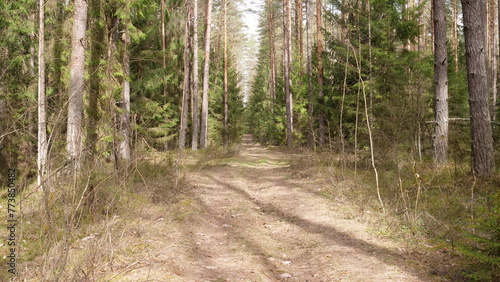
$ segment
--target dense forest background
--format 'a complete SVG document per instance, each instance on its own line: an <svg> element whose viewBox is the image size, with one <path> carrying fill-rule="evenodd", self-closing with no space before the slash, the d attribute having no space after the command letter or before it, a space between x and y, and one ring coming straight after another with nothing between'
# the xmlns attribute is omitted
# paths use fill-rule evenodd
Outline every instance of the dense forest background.
<svg viewBox="0 0 500 282"><path fill-rule="evenodd" d="M500 5L498 1L416 0L304 0L262 1L253 12L260 16L258 40L249 35L241 16L252 11L243 10L241 0L137 0L13 1L0 1L0 167L17 169L20 191L42 190L42 234L57 225L57 214L70 218L63 223L71 226L86 207L74 199L94 200L93 192L113 174L119 179L127 179L138 164L151 168L143 158L153 152L170 153L164 164L176 172L180 158L200 150L220 153L234 150L245 132L262 144L286 146L302 153L315 166L334 168L341 172L342 177L360 179L365 188L344 192L351 198L370 203L383 214L392 213L411 234L423 233L452 246L460 255L473 261L477 267L467 275L475 279L491 279L498 276L500 264L499 117L498 105ZM77 207L70 216L62 211L48 213L56 207L52 200ZM39 246L52 244L65 236L61 226L61 230ZM67 198L58 198L53 194L66 194ZM34 252L27 260L42 254Z"/></svg>

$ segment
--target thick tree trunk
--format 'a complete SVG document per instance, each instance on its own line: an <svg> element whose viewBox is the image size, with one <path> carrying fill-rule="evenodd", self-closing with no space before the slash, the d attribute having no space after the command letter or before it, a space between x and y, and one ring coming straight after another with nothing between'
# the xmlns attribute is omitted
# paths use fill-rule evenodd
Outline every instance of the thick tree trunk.
<svg viewBox="0 0 500 282"><path fill-rule="evenodd" d="M191 21L190 3L188 0L186 3L186 11L185 34L184 61L184 76L182 101L181 112L181 122L179 136L179 148L184 149L185 147L187 130L188 118L188 109L190 86L190 37L190 19Z"/></svg>
<svg viewBox="0 0 500 282"><path fill-rule="evenodd" d="M308 139L308 143L311 148L315 147L314 132L314 103L313 84L312 77L313 79L312 60L312 45L311 22L311 17L310 0L305 0L306 12L306 57L307 61L308 83L308 108L309 124Z"/></svg>
<svg viewBox="0 0 500 282"><path fill-rule="evenodd" d="M291 21L291 5L290 0L283 0L283 24L284 46L283 48L284 52L284 71L285 87L286 107L287 145L290 149L293 144L293 105L291 89L292 84L291 77L292 54L291 49L291 29L290 25Z"/></svg>
<svg viewBox="0 0 500 282"><path fill-rule="evenodd" d="M203 76L203 92L202 101L201 120L200 145L202 148L206 148L208 144L208 99L209 77L210 51L210 40L211 22L211 18L212 0L207 0L206 10L206 25L204 51L205 49L205 56Z"/></svg>
<svg viewBox="0 0 500 282"><path fill-rule="evenodd" d="M466 56L467 73L469 96L469 101L471 120L471 129L473 168L474 174L479 177L494 176L494 161L492 132L490 120L489 101L489 97L487 81L487 73L486 56L487 48L485 40L486 18L486 2L477 0L462 0Z"/></svg>
<svg viewBox="0 0 500 282"><path fill-rule="evenodd" d="M322 4L321 0L317 0L316 4L317 34L317 48L318 64L317 66L318 72L317 76L318 80L318 102L319 106L318 113L319 129L318 127L319 141L319 145L324 146L326 135L326 129L324 111L321 109L324 105L324 95L323 86L324 82L323 65L323 58L322 53L323 53L322 18Z"/></svg>
<svg viewBox="0 0 500 282"><path fill-rule="evenodd" d="M72 168L79 170L80 166L80 160L82 149L82 119L83 103L84 81L85 55L85 50L86 38L85 38L87 19L87 1L83 0L75 0L74 19L72 41L72 48L70 68L70 79L68 111L67 136L67 153L71 163Z"/></svg>
<svg viewBox="0 0 500 282"><path fill-rule="evenodd" d="M224 142L224 146L227 147L229 142L229 138L228 133L229 129L228 120L228 69L227 46L227 0L224 0L223 14L224 20L224 60L223 64L224 70L224 82L223 80L224 88Z"/></svg>
<svg viewBox="0 0 500 282"><path fill-rule="evenodd" d="M192 131L192 150L198 150L199 125L199 108L198 104L199 96L199 90L198 53L198 0L193 0L193 44L192 48L193 56L193 94L192 92L193 102L192 106L193 108Z"/></svg>
<svg viewBox="0 0 500 282"><path fill-rule="evenodd" d="M445 0L433 0L433 6L434 10L433 14L434 30L435 37L434 46L434 69L435 91L435 101L434 108L436 125L435 123L434 149L434 160L438 163L445 163L447 159L448 143L448 78L447 73L448 69L447 56L447 47L446 18L446 5Z"/></svg>
<svg viewBox="0 0 500 282"><path fill-rule="evenodd" d="M46 108L45 77L45 43L44 36L45 32L44 19L44 5L43 0L39 1L39 34L38 39L39 39L38 62L38 137L37 176L37 185L42 189L46 187L45 183L47 174L48 151L47 128Z"/></svg>
<svg viewBox="0 0 500 282"><path fill-rule="evenodd" d="M497 79L496 81L497 73L497 50L496 46L497 38L497 31L496 26L497 14L496 16L497 9L496 7L497 1L493 0L489 0L488 21L488 40L489 60L488 58L489 66L489 86L491 93L490 114L492 120L495 120L495 109L497 93Z"/></svg>

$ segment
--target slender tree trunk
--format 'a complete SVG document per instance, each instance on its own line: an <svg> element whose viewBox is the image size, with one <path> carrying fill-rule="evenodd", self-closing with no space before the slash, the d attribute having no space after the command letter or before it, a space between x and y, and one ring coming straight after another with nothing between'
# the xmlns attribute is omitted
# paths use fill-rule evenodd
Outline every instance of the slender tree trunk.
<svg viewBox="0 0 500 282"><path fill-rule="evenodd" d="M91 26L89 27L91 30L91 39L90 62L89 66L90 70L89 81L89 92L88 99L89 103L86 111L89 119L89 123L87 129L87 134L86 147L88 147L92 157L96 152L96 146L98 138L98 123L100 118L99 109L99 103L101 87L100 85L101 81L99 74L101 63L101 58L104 50L103 46L105 32L102 25L98 24L98 21L101 20L101 15L100 0L89 0L91 15L95 20L91 22Z"/></svg>
<svg viewBox="0 0 500 282"><path fill-rule="evenodd" d="M128 29L127 24L124 25L123 41L124 45L123 58L123 68L125 76L123 80L122 99L120 104L121 110L120 115L120 129L119 154L121 159L126 162L129 162L131 158L131 151L130 128L130 55L128 49L129 44L130 46L130 37ZM127 0L127 8L129 7L129 3Z"/></svg>
<svg viewBox="0 0 500 282"><path fill-rule="evenodd" d="M435 101L434 108L436 125L435 123L434 150L434 159L436 162L441 164L446 162L447 158L448 144L448 78L447 73L448 69L447 56L447 44L446 21L446 5L445 0L433 0L434 32L434 70L435 92Z"/></svg>
<svg viewBox="0 0 500 282"><path fill-rule="evenodd" d="M36 20L36 8L30 14L29 19L30 25L30 33L29 37L31 42L29 50L30 55L29 58L29 66L28 71L30 79L34 80L38 78L35 73L35 63L37 56L35 49L36 36L35 32ZM36 135L35 124L35 120L33 116L34 114L32 109L28 109L28 135ZM30 152L34 151L36 145L32 144Z"/></svg>
<svg viewBox="0 0 500 282"><path fill-rule="evenodd" d="M229 142L229 138L228 133L229 129L228 120L228 69L227 46L227 0L224 0L223 14L224 18L224 63L223 61L224 67L224 122L224 146L227 147Z"/></svg>
<svg viewBox="0 0 500 282"><path fill-rule="evenodd" d="M182 101L181 112L181 122L179 136L179 148L184 149L185 147L187 130L188 118L188 109L190 86L190 43L190 22L191 18L190 5L190 1L186 1L186 11L185 34L184 61L184 76Z"/></svg>
<svg viewBox="0 0 500 282"><path fill-rule="evenodd" d="M486 2L475 0L461 0L462 4L464 28L466 55L467 74L469 95L469 101L471 120L471 131L472 147L473 169L474 174L478 177L484 177L493 176L495 171L494 166L493 143L489 109L489 97L487 81L487 75L486 56L487 48L485 40L486 17Z"/></svg>
<svg viewBox="0 0 500 282"><path fill-rule="evenodd" d="M308 82L308 108L309 124L308 139L308 143L311 148L315 147L314 132L314 101L313 84L312 77L313 79L312 60L312 47L311 24L311 17L310 0L305 0L306 12L306 56L307 60Z"/></svg>
<svg viewBox="0 0 500 282"><path fill-rule="evenodd" d="M85 50L86 38L85 38L87 19L87 1L83 0L75 0L74 19L72 41L72 48L70 68L70 88L68 108L67 141L67 153L73 169L80 170L80 160L82 149L82 121L84 82L85 54Z"/></svg>
<svg viewBox="0 0 500 282"><path fill-rule="evenodd" d="M198 150L199 125L199 108L198 104L199 96L199 76L198 69L199 71L198 60L198 0L193 0L193 48L192 46L193 55L193 105L192 144L192 150Z"/></svg>
<svg viewBox="0 0 500 282"><path fill-rule="evenodd" d="M208 144L208 100L209 78L210 50L210 42L211 22L211 18L212 0L207 0L206 10L206 21L205 40L204 47L205 53L205 57L203 75L203 90L202 99L201 122L201 126L200 145L202 148L206 148Z"/></svg>
<svg viewBox="0 0 500 282"><path fill-rule="evenodd" d="M270 72L269 95L272 102L272 111L274 111L274 105L276 97L276 61L274 35L274 8L271 0L267 0L268 10L268 32L269 40Z"/></svg>
<svg viewBox="0 0 500 282"><path fill-rule="evenodd" d="M367 1L368 26L368 49L369 77L369 105L368 109L369 111L369 115L370 116L366 117L370 119L370 124L372 124L374 119L373 118L373 88L374 88L372 80L373 68L372 44L372 30L371 21L372 23L371 16L371 6L370 1Z"/></svg>
<svg viewBox="0 0 500 282"><path fill-rule="evenodd" d="M452 31L453 37L453 48L455 67L455 72L458 72L458 61L459 57L458 46L458 19L457 4L457 0L453 0L452 6L453 26L453 33Z"/></svg>
<svg viewBox="0 0 500 282"><path fill-rule="evenodd" d="M53 103L57 105L65 105L67 101L65 93L64 77L63 73L65 65L63 58L63 53L67 51L65 49L69 47L64 40L54 40L54 43L52 45L52 58L53 72L48 73L47 81L51 81L55 92L53 96L55 98ZM57 3L55 14L55 22L60 23L64 22L67 12L64 3ZM65 35L63 24L55 25L54 33L53 37L58 38L63 38Z"/></svg>
<svg viewBox="0 0 500 282"><path fill-rule="evenodd" d="M343 129L343 118L345 101L347 85L348 70L349 62L349 54L346 54L346 59L344 71L344 78L342 90L342 95L340 111L339 124L339 131L341 147L341 159L342 171L344 171L346 162L345 155L345 139Z"/></svg>
<svg viewBox="0 0 500 282"><path fill-rule="evenodd" d="M116 14L116 7L110 7L108 11L106 11L106 19L107 25L106 32L108 36L107 48L106 52L108 56L106 58L108 62L106 65L106 83L104 83L106 96L109 98L108 110L112 116L113 129L112 134L113 145L112 146L114 161L116 170L118 170L120 165L119 163L118 140L117 132L119 127L118 115L116 108L117 103L114 98L114 91L115 87L119 87L119 83L114 70L114 66L120 63L119 62L117 54L117 50L120 21Z"/></svg>
<svg viewBox="0 0 500 282"><path fill-rule="evenodd" d="M291 5L290 0L283 0L283 24L284 46L284 68L285 90L286 103L287 137L287 145L290 149L293 144L293 105L291 89L292 86L291 75L292 55L291 50L291 29L290 25L291 21Z"/></svg>
<svg viewBox="0 0 500 282"><path fill-rule="evenodd" d="M166 68L166 31L165 24L166 26L165 19L165 0L161 0L161 28L162 56L162 66L165 71ZM167 84L163 82L163 103L166 104L167 100L166 101L167 95ZM195 0L196 3L197 0Z"/></svg>
<svg viewBox="0 0 500 282"><path fill-rule="evenodd" d="M416 109L417 128L416 137L416 147L420 161L422 161L422 147L421 140L422 140L421 136L422 130L422 112L421 99L423 91L422 87L422 83L419 79L417 85ZM423 50L425 50L425 41L422 40L422 35L420 36L418 40L417 48L418 56L419 60L422 56ZM419 19L419 23L421 26L422 20L422 15Z"/></svg>
<svg viewBox="0 0 500 282"><path fill-rule="evenodd" d="M317 49L318 63L317 67L318 71L318 104L319 106L318 113L319 129L318 127L319 139L319 144L321 147L325 145L326 132L326 128L324 112L322 108L324 105L324 93L323 86L324 82L323 65L323 58L322 53L323 53L322 18L322 4L321 0L317 0L316 4L317 34Z"/></svg>
<svg viewBox="0 0 500 282"><path fill-rule="evenodd" d="M296 24L296 28L297 40L299 60L302 69L303 55L303 24L302 26L303 21L302 4L302 0L295 0L295 8Z"/></svg>
<svg viewBox="0 0 500 282"><path fill-rule="evenodd" d="M46 108L45 77L45 41L44 36L45 36L44 13L44 0L39 0L39 34L38 39L39 39L38 62L38 137L37 176L37 185L43 189L46 187L45 183L47 175L48 151L47 128Z"/></svg>

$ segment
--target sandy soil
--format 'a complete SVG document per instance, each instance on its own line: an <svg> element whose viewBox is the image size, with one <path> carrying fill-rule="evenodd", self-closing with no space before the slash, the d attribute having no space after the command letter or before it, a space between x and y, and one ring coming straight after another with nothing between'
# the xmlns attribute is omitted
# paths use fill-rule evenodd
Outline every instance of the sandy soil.
<svg viewBox="0 0 500 282"><path fill-rule="evenodd" d="M152 206L144 207L133 227L126 230L115 247L113 265L101 269L104 280L119 281L277 281L284 280L307 281L424 281L447 280L441 276L430 274L434 271L422 258L406 251L402 245L369 233L368 226L352 219L346 219L341 210L341 205L314 192L317 179L297 176L290 172L287 155L276 150L270 150L253 143L250 136L245 136L241 151L234 157L223 160L189 175L188 181L193 188L191 193L173 207Z"/></svg>

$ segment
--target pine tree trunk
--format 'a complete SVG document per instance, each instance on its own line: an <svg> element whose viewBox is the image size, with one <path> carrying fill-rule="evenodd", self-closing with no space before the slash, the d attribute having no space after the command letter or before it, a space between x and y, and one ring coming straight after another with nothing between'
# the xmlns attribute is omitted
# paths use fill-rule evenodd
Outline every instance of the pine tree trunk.
<svg viewBox="0 0 500 282"><path fill-rule="evenodd" d="M105 33L103 27L95 21L91 21L91 26L89 27L91 30L91 39L90 62L89 89L87 114L89 119L89 123L87 127L87 136L86 145L89 149L91 155L96 154L96 146L98 138L98 123L100 118L99 109L99 103L101 87L100 85L101 81L99 74L99 72L101 65L101 58L103 55L103 43L105 39L104 36ZM91 0L89 1L91 16L97 20L101 20L101 15L100 0Z"/></svg>
<svg viewBox="0 0 500 282"><path fill-rule="evenodd" d="M207 0L206 10L206 21L205 42L204 46L205 52L205 57L203 75L203 86L202 103L201 118L200 145L202 148L206 148L208 144L208 99L209 77L210 51L210 42L211 22L211 18L212 0Z"/></svg>
<svg viewBox="0 0 500 282"><path fill-rule="evenodd" d="M303 54L303 27L302 23L303 21L302 4L302 0L295 0L295 5L296 25L297 40L298 50L299 60L302 70Z"/></svg>
<svg viewBox="0 0 500 282"><path fill-rule="evenodd" d="M323 86L324 82L323 66L323 58L322 53L323 53L322 18L322 4L321 0L317 0L316 4L317 30L317 48L318 64L317 66L318 72L317 76L318 80L318 103L319 107L318 112L318 116L319 126L318 130L319 138L319 145L324 147L326 135L326 129L324 113L322 107L324 107L324 95Z"/></svg>
<svg viewBox="0 0 500 282"><path fill-rule="evenodd" d="M39 1L39 34L38 39L39 39L38 62L38 137L37 176L37 185L42 189L46 187L45 183L47 175L48 149L47 131L46 104L45 79L45 42L44 37L45 33L44 16L44 5L43 1Z"/></svg>
<svg viewBox="0 0 500 282"><path fill-rule="evenodd" d="M75 0L73 31L72 40L71 44L72 48L70 68L70 79L68 111L67 136L67 152L72 168L79 170L80 166L80 160L82 149L82 121L84 82L85 54L85 50L86 38L85 38L87 19L87 1L83 0Z"/></svg>
<svg viewBox="0 0 500 282"><path fill-rule="evenodd" d="M368 22L368 52L369 74L368 72L369 80L369 114L367 118L370 120L370 124L372 124L374 119L372 118L374 117L373 112L373 82L372 77L373 79L373 66L372 45L372 27L371 10L371 6L370 1L367 1L366 10L367 8Z"/></svg>
<svg viewBox="0 0 500 282"><path fill-rule="evenodd" d="M283 21L284 49L284 72L285 86L286 108L286 112L287 140L287 145L290 149L293 144L293 105L291 89L292 84L291 77L292 54L291 51L291 29L290 25L291 21L291 5L290 0L283 0Z"/></svg>
<svg viewBox="0 0 500 282"><path fill-rule="evenodd" d="M435 123L434 150L434 160L438 163L445 163L447 159L448 143L448 78L447 73L448 69L447 56L447 47L446 18L446 5L445 0L433 0L433 7L434 9L433 16L435 40L434 43L434 69L435 91L435 102L434 107L436 125Z"/></svg>
<svg viewBox="0 0 500 282"><path fill-rule="evenodd" d="M459 57L458 46L458 19L457 4L457 0L453 0L452 7L453 13L452 11L453 21L453 48L455 67L455 72L458 72L458 62Z"/></svg>
<svg viewBox="0 0 500 282"><path fill-rule="evenodd" d="M497 49L495 45L497 41L496 22L497 17L496 13L497 11L496 4L497 1L493 0L489 0L488 25L488 40L489 58L488 60L490 64L489 67L489 83L491 94L491 105L490 109L491 119L494 120L497 91L497 79L496 81L497 73Z"/></svg>
<svg viewBox="0 0 500 282"><path fill-rule="evenodd" d="M190 37L190 20L191 15L190 10L190 3L188 0L186 3L186 11L185 34L184 59L184 76L182 101L181 112L181 122L179 136L179 148L184 149L185 147L187 130L188 118L188 109L190 86L190 43L189 45Z"/></svg>
<svg viewBox="0 0 500 282"><path fill-rule="evenodd" d="M63 74L66 64L63 59L66 48L69 48L64 40L55 40L51 50L52 56L53 73L50 71L47 80L52 80L53 87L55 91L54 96L54 104L59 105L65 105L67 101L66 100L64 81L64 76ZM60 23L64 22L67 13L69 12L65 10L66 5L62 3L58 3L55 17L55 22ZM55 27L53 38L61 38L65 37L64 25L60 24Z"/></svg>
<svg viewBox="0 0 500 282"><path fill-rule="evenodd" d="M270 98L272 102L272 106L274 107L276 96L276 61L274 35L274 8L271 0L267 0L268 10L268 33L269 38L270 68L270 75L269 92ZM273 111L273 107L271 110Z"/></svg>
<svg viewBox="0 0 500 282"><path fill-rule="evenodd" d="M199 96L199 91L198 54L198 0L193 0L193 44L192 48L193 56L193 94L193 102L192 106L193 108L192 131L192 150L198 150L199 125L199 108L198 104Z"/></svg>
<svg viewBox="0 0 500 282"><path fill-rule="evenodd" d="M165 17L165 0L161 0L160 6L161 14L161 32L162 52L162 66L165 71L166 69L166 31L165 24L166 26ZM167 84L163 82L163 103L166 104L167 100ZM195 0L196 3L197 0Z"/></svg>
<svg viewBox="0 0 500 282"><path fill-rule="evenodd" d="M37 13L36 15L36 9L33 9L29 17L29 21L32 26L30 26L30 33L29 37L30 39L30 43L29 54L30 52L29 61L29 66L28 70L29 74L29 77L32 81L37 79L35 68L35 62L37 58L37 55L35 50L36 38L35 30ZM28 134L32 136L36 135L37 131L35 128L36 121L34 117L33 118L34 113L34 109L27 108L28 122ZM32 158L31 153L37 151L37 145L30 143L32 144L28 145L32 148L29 150L30 154L28 157Z"/></svg>
<svg viewBox="0 0 500 282"><path fill-rule="evenodd" d="M471 122L472 155L473 171L477 177L486 177L494 175L494 166L493 143L489 109L489 97L487 81L487 73L486 56L487 48L485 40L486 17L486 2L475 0L462 0L462 4L464 28L466 56L467 73Z"/></svg>
<svg viewBox="0 0 500 282"><path fill-rule="evenodd" d="M125 24L123 37L124 41L123 62L123 68L125 76L123 80L122 99L120 106L121 110L120 115L120 131L119 152L120 158L127 163L131 158L131 151L130 128L130 55L128 49L129 44L130 46L130 37L128 29ZM127 5L128 7L128 0Z"/></svg>
<svg viewBox="0 0 500 282"><path fill-rule="evenodd" d="M306 10L306 56L307 60L308 82L308 108L309 124L308 139L308 143L311 148L315 147L314 132L314 107L313 100L314 102L313 91L313 84L312 77L313 79L312 60L312 46L311 23L311 17L310 0L305 0Z"/></svg>
<svg viewBox="0 0 500 282"><path fill-rule="evenodd" d="M224 18L224 60L223 64L224 70L224 111L224 146L227 147L229 142L229 138L228 133L229 129L228 120L228 74L227 41L227 0L224 0L223 16Z"/></svg>

